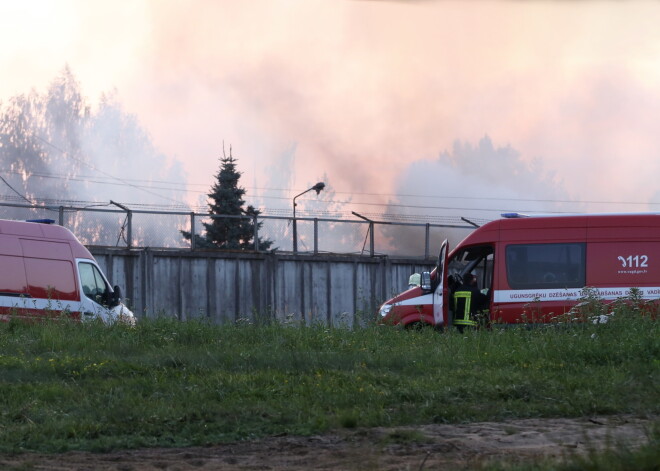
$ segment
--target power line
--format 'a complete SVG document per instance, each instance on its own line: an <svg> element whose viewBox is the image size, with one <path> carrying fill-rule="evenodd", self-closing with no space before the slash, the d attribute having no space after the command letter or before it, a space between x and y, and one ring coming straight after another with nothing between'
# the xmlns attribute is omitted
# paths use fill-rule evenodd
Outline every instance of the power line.
<svg viewBox="0 0 660 471"><path fill-rule="evenodd" d="M128 178L124 178L120 181L126 182L143 183L157 183L186 186L209 186L204 184L190 184L181 182L161 180ZM32 172L29 176L35 176L44 178L65 179L72 178L68 175L49 172ZM89 175L78 175L77 177L82 181L95 178L98 179L103 177ZM15 171L8 171L7 173L15 174L19 175L23 173ZM116 177L111 177L112 179L116 179Z"/></svg>
<svg viewBox="0 0 660 471"><path fill-rule="evenodd" d="M125 181L115 182L96 179L99 177L77 177L73 176L69 177L65 176L60 176L36 173L30 173L30 178L34 177L50 179L56 179L70 181L77 181L89 183L118 186L133 186ZM184 188L179 189L177 188L160 187L150 186L151 189L157 189L171 191L193 192L198 193L207 193L202 191L192 190L188 190ZM140 181L149 182L148 180L132 180L135 181ZM19 172L8 172L17 174Z"/></svg>
<svg viewBox="0 0 660 471"><path fill-rule="evenodd" d="M157 194L139 186L126 182L121 179L103 171L97 168L91 164L69 154L63 150L46 140L37 135L36 137L43 142L52 147L60 152L64 155L83 164L88 166L94 170L110 178L118 181L128 186L150 194L160 198L166 199L171 201L178 202L178 201L168 197Z"/></svg>
<svg viewBox="0 0 660 471"><path fill-rule="evenodd" d="M357 192L352 194L359 195L406 197L416 197L430 199L453 199L487 201L509 201L539 203L597 204L640 205L656 205L660 203L646 202L614 201L597 201L587 200L581 201L546 199L524 199L518 198L445 196L427 195L403 194L399 195ZM130 183L126 180L117 178L98 169L92 165L74 157L70 157L117 181L116 182L104 181L96 177L85 176L81 177L68 177L55 174L41 173L34 173L30 175L42 178L52 178L100 184L131 187L178 204L177 208L188 207L178 200L155 193L147 189ZM511 207L501 208L463 207L403 204L390 202L386 203L381 203L347 200L321 200L327 204L369 206L399 208L476 211L511 211ZM159 180L162 184L183 185L185 188L175 188L150 186L151 189L192 193L206 194L206 191L192 190L187 189L184 183L171 182ZM254 199L290 201L290 197L280 196L258 195ZM3 178L2 180L16 193L26 201L31 202L18 192ZM290 191L290 190L271 188L257 188L262 190L275 191ZM147 180L132 179L131 181L151 183L153 181ZM59 151L64 153L64 151L45 141ZM160 207L156 203L150 207ZM539 211L537 209L520 211ZM347 194L345 191L337 193ZM307 201L316 201L311 198ZM97 178L93 180L88 178Z"/></svg>
<svg viewBox="0 0 660 471"><path fill-rule="evenodd" d="M448 197L438 196L408 195L397 195L400 196L412 196L439 199L442 198L468 200L509 201L540 203L603 204L647 205L650 204L660 204L656 203L601 201L574 201L568 200L534 199L498 198L484 197L464 197L452 196ZM378 203L348 200L320 200L327 204L372 206L408 208L419 209L448 209L490 211L508 211L512 208L475 208L448 206L416 205L396 203ZM95 180L87 180L82 178L70 177L67 180L119 186L128 186L141 189L148 192L148 190L127 183L120 180L120 183ZM171 191L177 191L189 193L193 193L206 194L206 191L202 191L151 186L150 188ZM254 199L290 201L291 197L260 195ZM51 175L45 175L31 174L42 178L64 178ZM163 198L179 203L181 202L174 199L161 196ZM318 201L313 199L305 199L308 201Z"/></svg>
<svg viewBox="0 0 660 471"><path fill-rule="evenodd" d="M144 191L148 190L128 182L172 185L173 187L150 186L151 189L206 194L209 190L190 190L189 186L201 186L210 188L210 185L198 183L187 183L162 180L130 179L121 179L105 173L88 163L74 157L69 156L120 183L105 181L97 176L82 175L77 177L51 173L31 173L30 176L78 181L101 184L121 186L126 185ZM569 200L565 199L545 199L523 198L489 197L445 195L415 194L398 193L400 194L364 192L355 192L335 191L334 194L340 194L364 196L391 197L399 198L404 197L434 199L447 199L505 201L550 203L586 204L652 205L656 205L660 203L646 202L622 201ZM250 190L271 191L293 193L299 190L294 189L259 187L245 187ZM326 202L344 204L352 203L357 204L379 204L387 207L388 203L359 203L351 201L326 200ZM256 198L290 200L288 196L257 195ZM157 196L176 201L161 195L151 193ZM65 153L60 148L54 147L59 151ZM6 172L8 173L19 174L18 172Z"/></svg>
<svg viewBox="0 0 660 471"><path fill-rule="evenodd" d="M0 176L0 179L15 193L21 198L31 204L33 204L32 201L31 201L19 192L8 183L4 178L5 177Z"/></svg>

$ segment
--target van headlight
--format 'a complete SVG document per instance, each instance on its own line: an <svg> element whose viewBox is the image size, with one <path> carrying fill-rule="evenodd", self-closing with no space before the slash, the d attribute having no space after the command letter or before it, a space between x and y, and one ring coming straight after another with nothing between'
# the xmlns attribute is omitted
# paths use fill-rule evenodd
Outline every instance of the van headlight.
<svg viewBox="0 0 660 471"><path fill-rule="evenodd" d="M392 307L392 305L390 304L383 304L380 309L379 312L380 316L383 317L387 316L387 315L390 311Z"/></svg>

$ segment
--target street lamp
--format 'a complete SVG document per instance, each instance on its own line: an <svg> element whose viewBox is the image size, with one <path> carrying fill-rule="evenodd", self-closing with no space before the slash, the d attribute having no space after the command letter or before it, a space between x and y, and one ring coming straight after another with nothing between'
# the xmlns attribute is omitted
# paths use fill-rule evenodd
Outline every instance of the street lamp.
<svg viewBox="0 0 660 471"><path fill-rule="evenodd" d="M319 182L310 188L297 195L293 199L293 252L297 254L297 231L296 208L297 204L295 199L310 191L315 190L317 195L323 190L325 186L325 182Z"/></svg>

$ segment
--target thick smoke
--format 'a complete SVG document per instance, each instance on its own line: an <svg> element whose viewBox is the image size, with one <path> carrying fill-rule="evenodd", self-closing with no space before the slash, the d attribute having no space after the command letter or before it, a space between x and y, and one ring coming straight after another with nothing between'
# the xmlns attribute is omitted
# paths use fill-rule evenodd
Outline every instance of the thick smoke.
<svg viewBox="0 0 660 471"><path fill-rule="evenodd" d="M160 109L175 102L183 115L160 113L150 119L163 139L180 149L189 144L171 132L182 118L192 120L199 109L205 112L195 129L199 135L221 132L243 155L247 181L252 182L251 168L265 169L295 142L296 148L293 188L299 189L325 171L338 191L389 195L398 191L397 183L412 161L431 158L441 149L449 149L454 140L474 143L487 132L497 144L511 142L525 163L537 158L562 181L568 199L587 201L629 201L646 204L656 188L658 134L657 53L658 30L650 18L657 18L658 5L629 5L607 2L586 2L577 7L559 2L414 2L310 2L289 2L290 15L281 14L281 4L262 2L251 8L240 3L230 5L209 3L201 10L171 4L154 9L153 39L144 75L155 91L135 97L144 109ZM648 205L600 205L587 206L592 211L648 210ZM208 170L200 152L193 157L196 182ZM612 17L620 18L615 30L610 29ZM259 183L269 177L257 170ZM184 99L171 91L186 90ZM514 187L525 186L523 178Z"/></svg>
<svg viewBox="0 0 660 471"><path fill-rule="evenodd" d="M404 218L422 221L427 220L433 224L471 226L464 219L480 225L490 220L498 219L503 212L546 213L579 212L582 206L572 203L562 183L553 172L545 170L540 161L527 162L522 159L520 153L510 146L497 147L486 135L476 144L456 140L451 151L442 151L437 159L412 161L397 183L397 194L402 195L391 202L388 212L395 218ZM402 228L394 226L384 226L382 233L389 243L393 252L408 254L420 251L419 245L422 238L422 228ZM447 238L453 246L469 233L471 229L457 229L437 227L431 231L431 253L438 250L443 239Z"/></svg>
<svg viewBox="0 0 660 471"><path fill-rule="evenodd" d="M149 135L141 126L136 117L126 113L113 95L104 95L96 108L83 97L80 85L67 66L51 83L46 92L40 93L34 90L28 94L15 96L0 108L0 157L6 181L0 190L0 198L6 202L32 203L42 207L56 208L48 216L58 219L58 207L66 208L65 225L73 229L86 243L108 245L117 244L125 215L77 211L72 208L120 209L109 202L113 200L134 210L146 209L155 205L182 209L186 188L185 175L179 162L169 163L164 155L155 148ZM148 221L148 216L134 214L134 242L149 246L156 235L157 245L177 245L176 221ZM26 210L3 207L3 217L25 218ZM36 210L33 214L45 215L47 210ZM167 227L172 227L171 234L163 236Z"/></svg>
<svg viewBox="0 0 660 471"><path fill-rule="evenodd" d="M99 26L97 2L73 2L66 19L78 27L54 29L64 43L79 47L80 54L62 57L69 48L52 48L49 59L17 46L24 68L10 75L29 77L46 61L69 61L100 83L114 83L120 88L123 106L139 116L161 148L182 161L195 189L204 190L212 184L222 140L234 145L249 203L258 195L266 206L291 213L291 198L325 173L341 201L353 194L352 204L345 207L379 220L385 211L400 218L423 216L436 210L444 216L492 219L504 210L539 212L562 211L658 211L659 138L658 49L660 34L657 23L660 4L651 2L465 2L309 1L195 2L193 8L184 3L136 1L138 15L131 9L119 35L113 21ZM277 183L269 172L286 161L290 168L271 172L283 176ZM493 149L485 151L480 140L487 132ZM5 69L15 71L20 63L4 61ZM126 12L110 2L108 13ZM558 203L563 200L580 201L585 204ZM448 156L435 159L443 149ZM422 194L421 199L401 195Z"/></svg>

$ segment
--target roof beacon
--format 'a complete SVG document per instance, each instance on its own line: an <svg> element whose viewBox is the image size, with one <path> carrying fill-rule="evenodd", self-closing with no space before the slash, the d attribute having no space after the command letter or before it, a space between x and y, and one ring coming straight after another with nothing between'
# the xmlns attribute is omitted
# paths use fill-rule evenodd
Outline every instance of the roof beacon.
<svg viewBox="0 0 660 471"><path fill-rule="evenodd" d="M50 219L29 219L31 220L26 220L26 222L36 223L47 224L54 224L55 222L54 220Z"/></svg>
<svg viewBox="0 0 660 471"><path fill-rule="evenodd" d="M511 213L503 213L500 215L504 218L520 218L529 217L529 216L524 214L513 212Z"/></svg>

